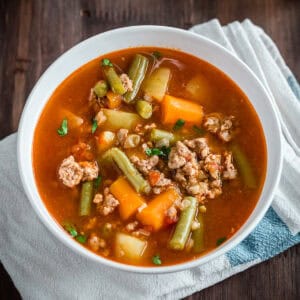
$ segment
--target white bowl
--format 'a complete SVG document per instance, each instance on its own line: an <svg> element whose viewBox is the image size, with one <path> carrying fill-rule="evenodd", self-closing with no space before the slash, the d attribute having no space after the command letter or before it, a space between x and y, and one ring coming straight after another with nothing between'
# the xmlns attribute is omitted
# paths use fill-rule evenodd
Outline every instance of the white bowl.
<svg viewBox="0 0 300 300"><path fill-rule="evenodd" d="M252 71L241 61L224 48L208 39L196 34L183 30L174 28L157 26L135 26L117 29L94 36L80 43L58 58L44 73L36 84L28 98L20 123L18 138L18 162L21 179L26 193L36 213L48 229L60 240L72 249L85 257L101 264L128 271L147 273L162 273L178 271L197 266L213 259L231 249L243 240L255 227L263 217L271 203L274 190L278 183L280 177L282 162L282 156L280 136L280 126L267 92ZM40 115L45 105L58 85L82 65L99 56L116 50L138 46L153 46L175 48L198 57L212 64L225 73L240 87L250 100L256 111L262 124L267 144L267 172L264 187L259 200L251 215L246 222L233 237L216 249L195 260L171 266L161 267L141 267L123 264L103 258L86 249L69 237L48 212L38 192L35 182L32 164L32 147L35 128Z"/></svg>

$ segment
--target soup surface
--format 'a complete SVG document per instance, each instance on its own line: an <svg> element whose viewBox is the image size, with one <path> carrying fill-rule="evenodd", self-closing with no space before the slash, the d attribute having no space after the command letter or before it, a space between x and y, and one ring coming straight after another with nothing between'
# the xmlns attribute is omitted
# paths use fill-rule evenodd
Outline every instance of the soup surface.
<svg viewBox="0 0 300 300"><path fill-rule="evenodd" d="M175 50L160 48L131 48L105 55L88 63L69 76L56 90L49 100L41 115L35 131L33 150L33 164L36 181L40 195L49 211L55 219L76 241L97 254L122 263L144 266L163 266L176 264L192 260L219 246L233 235L242 226L256 205L264 183L266 168L266 148L262 127L252 106L242 91L223 73L208 63L190 55Z"/></svg>

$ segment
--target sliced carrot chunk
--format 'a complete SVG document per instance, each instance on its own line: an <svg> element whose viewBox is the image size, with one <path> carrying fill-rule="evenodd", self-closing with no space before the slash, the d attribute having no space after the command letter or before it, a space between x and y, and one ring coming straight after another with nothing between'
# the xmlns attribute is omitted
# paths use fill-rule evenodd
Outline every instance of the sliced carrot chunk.
<svg viewBox="0 0 300 300"><path fill-rule="evenodd" d="M126 220L132 216L137 210L137 209L145 203L143 197L134 190L134 189L127 180L123 177L119 177L114 183L112 183L110 187L110 191L119 202L120 202L119 207L119 211L120 215L123 220Z"/></svg>
<svg viewBox="0 0 300 300"><path fill-rule="evenodd" d="M175 124L178 119L183 119L186 123L201 124L203 116L203 107L196 103L180 98L168 95L165 95L163 100L161 106L162 111L161 120L163 124Z"/></svg>
<svg viewBox="0 0 300 300"><path fill-rule="evenodd" d="M144 225L151 225L155 232L161 229L165 223L164 221L166 216L166 211L171 207L175 200L180 197L178 193L174 188L171 188L157 196L149 203L147 207L137 214L137 219Z"/></svg>

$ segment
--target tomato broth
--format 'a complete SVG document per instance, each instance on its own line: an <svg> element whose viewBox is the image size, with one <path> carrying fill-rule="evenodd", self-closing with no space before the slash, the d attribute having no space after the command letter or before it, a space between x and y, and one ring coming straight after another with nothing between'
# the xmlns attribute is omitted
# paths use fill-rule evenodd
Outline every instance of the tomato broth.
<svg viewBox="0 0 300 300"><path fill-rule="evenodd" d="M141 266L166 266L193 260L219 246L233 235L245 222L255 207L263 187L266 171L266 145L262 127L254 108L239 87L224 73L205 61L177 50L149 47L126 49L104 55L82 66L60 84L48 101L36 126L32 153L35 178L39 193L50 214L75 240L91 251L114 261ZM125 172L115 156L123 154L124 162L134 168L135 178ZM114 116L114 112L128 112L129 115ZM183 233L178 227L180 222L183 227L188 226ZM156 134L163 134L162 138L157 139ZM138 67L134 69L134 61Z"/></svg>

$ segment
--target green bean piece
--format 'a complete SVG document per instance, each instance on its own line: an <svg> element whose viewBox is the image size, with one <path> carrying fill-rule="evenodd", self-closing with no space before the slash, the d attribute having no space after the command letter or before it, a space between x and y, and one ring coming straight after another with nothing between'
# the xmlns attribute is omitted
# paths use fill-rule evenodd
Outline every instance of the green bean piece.
<svg viewBox="0 0 300 300"><path fill-rule="evenodd" d="M164 130L153 128L151 131L150 136L150 140L153 142L157 142L163 139L167 139L170 143L174 142L176 139L173 133Z"/></svg>
<svg viewBox="0 0 300 300"><path fill-rule="evenodd" d="M97 82L94 87L93 90L95 94L98 98L100 98L104 97L107 93L108 89L108 85L106 81L102 80L101 80Z"/></svg>
<svg viewBox="0 0 300 300"><path fill-rule="evenodd" d="M125 102L129 103L133 101L136 96L145 77L147 70L149 62L148 58L140 54L136 54L129 69L128 75L132 82L132 91L128 91L124 96L124 98Z"/></svg>
<svg viewBox="0 0 300 300"><path fill-rule="evenodd" d="M148 102L143 100L138 100L136 103L136 110L139 115L144 119L149 119L152 115L152 107L151 103Z"/></svg>
<svg viewBox="0 0 300 300"><path fill-rule="evenodd" d="M87 237L84 235L79 235L74 238L80 243L83 244L85 244L87 240Z"/></svg>
<svg viewBox="0 0 300 300"><path fill-rule="evenodd" d="M62 225L65 230L73 237L76 237L78 234L76 227L71 223L67 222L64 222Z"/></svg>
<svg viewBox="0 0 300 300"><path fill-rule="evenodd" d="M108 67L104 66L106 67L102 67L103 71L108 82L113 92L118 94L122 95L126 93L126 90L122 83L122 82L119 76L113 67Z"/></svg>
<svg viewBox="0 0 300 300"><path fill-rule="evenodd" d="M253 171L253 169L247 157L238 144L234 144L230 147L233 153L233 157L242 176L243 180L245 184L248 188L253 189L257 188L257 181Z"/></svg>
<svg viewBox="0 0 300 300"><path fill-rule="evenodd" d="M135 189L138 193L143 192L141 193L146 193L146 194L150 192L150 187L148 181L143 178L143 177L133 165L130 161L125 153L119 149L115 147L108 150L103 154L102 159L104 161L111 162L115 162L116 164L121 170Z"/></svg>
<svg viewBox="0 0 300 300"><path fill-rule="evenodd" d="M171 240L169 242L169 247L174 250L183 250L187 241L188 238L191 230L191 226L196 214L197 209L198 201L196 198L189 196L184 198L184 200L189 200L190 204L187 208L182 211L181 213Z"/></svg>
<svg viewBox="0 0 300 300"><path fill-rule="evenodd" d="M198 253L202 253L200 252L204 251L204 224L203 215L202 213L198 211L198 214L197 219L200 224L200 226L198 229L194 230L192 234L192 238L194 242L193 247L193 252Z"/></svg>
<svg viewBox="0 0 300 300"><path fill-rule="evenodd" d="M82 184L81 193L80 203L79 214L81 216L86 216L90 215L91 211L91 207L93 195L93 181L87 181Z"/></svg>

